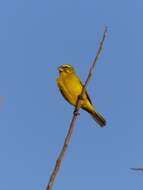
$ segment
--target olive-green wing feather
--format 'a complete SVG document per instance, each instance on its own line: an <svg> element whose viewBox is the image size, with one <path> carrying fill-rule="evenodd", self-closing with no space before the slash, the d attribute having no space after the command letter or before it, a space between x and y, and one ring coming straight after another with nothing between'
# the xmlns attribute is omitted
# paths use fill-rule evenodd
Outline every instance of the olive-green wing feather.
<svg viewBox="0 0 143 190"><path fill-rule="evenodd" d="M92 102L87 91L85 93L87 97L87 98L91 104L92 106Z"/></svg>
<svg viewBox="0 0 143 190"><path fill-rule="evenodd" d="M88 93L86 89L85 94L87 97L87 98L91 104L92 106L92 102ZM83 86L82 82L80 80L80 84Z"/></svg>

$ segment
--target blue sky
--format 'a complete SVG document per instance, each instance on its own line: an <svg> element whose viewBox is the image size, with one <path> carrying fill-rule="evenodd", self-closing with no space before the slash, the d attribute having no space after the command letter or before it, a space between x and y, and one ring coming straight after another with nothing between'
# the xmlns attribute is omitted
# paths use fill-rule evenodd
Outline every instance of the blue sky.
<svg viewBox="0 0 143 190"><path fill-rule="evenodd" d="M49 0L36 1L32 0L6 0L0 2L0 21L1 25L0 34L0 94L1 98L0 115L0 189L5 190L15 190L19 189L24 190L43 190L46 185L64 141L65 136L68 130L73 111L73 107L66 102L60 94L56 85L56 79L58 75L57 67L63 63L67 63L72 64L83 81L86 79L87 73L96 51L105 25L107 25L109 32L102 55L97 65L95 74L88 87L91 98L98 111L104 114L108 123L106 128L102 129L98 127L88 114L81 110L70 145L53 189L56 190L78 189L119 190L123 189L140 190L143 188L143 174L139 172L134 172L129 169L131 167L143 166L142 138L143 130L143 103L142 99L143 95L143 90L142 86L143 82L143 55L142 51L143 33L143 27L142 23L143 13L143 2L140 0L133 1L125 0L116 1L112 0L104 1L106 0L63 0L59 1Z"/></svg>

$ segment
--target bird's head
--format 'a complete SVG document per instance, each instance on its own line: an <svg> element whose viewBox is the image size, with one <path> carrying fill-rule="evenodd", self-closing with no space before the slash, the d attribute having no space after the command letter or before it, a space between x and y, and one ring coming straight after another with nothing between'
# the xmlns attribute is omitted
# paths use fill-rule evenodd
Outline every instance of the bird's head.
<svg viewBox="0 0 143 190"><path fill-rule="evenodd" d="M62 74L70 74L74 72L74 70L72 66L68 64L64 64L58 67L58 69L59 73Z"/></svg>

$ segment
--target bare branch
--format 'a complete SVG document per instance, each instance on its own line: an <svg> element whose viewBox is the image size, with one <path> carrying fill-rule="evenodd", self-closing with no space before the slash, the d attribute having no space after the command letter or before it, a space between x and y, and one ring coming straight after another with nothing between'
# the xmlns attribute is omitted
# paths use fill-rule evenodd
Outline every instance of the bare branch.
<svg viewBox="0 0 143 190"><path fill-rule="evenodd" d="M143 168L130 168L130 169L135 171L139 171L143 172Z"/></svg>
<svg viewBox="0 0 143 190"><path fill-rule="evenodd" d="M56 177L60 168L62 161L64 158L65 153L67 150L71 137L71 136L73 132L75 121L76 121L79 114L80 106L81 99L82 99L85 93L85 91L90 80L91 80L92 74L94 70L98 59L100 55L103 48L104 43L107 33L107 27L105 27L105 28L102 39L99 46L96 56L93 62L89 71L88 77L87 78L83 86L82 92L77 101L73 115L73 117L71 121L68 133L65 139L65 141L62 149L57 160L54 168L49 180L48 184L46 188L46 190L52 190L53 185Z"/></svg>
<svg viewBox="0 0 143 190"><path fill-rule="evenodd" d="M4 96L0 96L0 108L3 107L5 101L5 97Z"/></svg>

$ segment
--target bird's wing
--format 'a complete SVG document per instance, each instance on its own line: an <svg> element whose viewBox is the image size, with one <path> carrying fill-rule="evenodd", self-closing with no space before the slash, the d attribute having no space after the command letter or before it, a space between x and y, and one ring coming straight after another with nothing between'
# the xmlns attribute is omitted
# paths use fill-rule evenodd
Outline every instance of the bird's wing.
<svg viewBox="0 0 143 190"><path fill-rule="evenodd" d="M85 93L87 97L87 98L92 105L92 102L87 91L87 89Z"/></svg>
<svg viewBox="0 0 143 190"><path fill-rule="evenodd" d="M86 89L85 94L87 97L88 101L92 104L92 102L88 93ZM83 86L82 82L80 80L81 85Z"/></svg>

